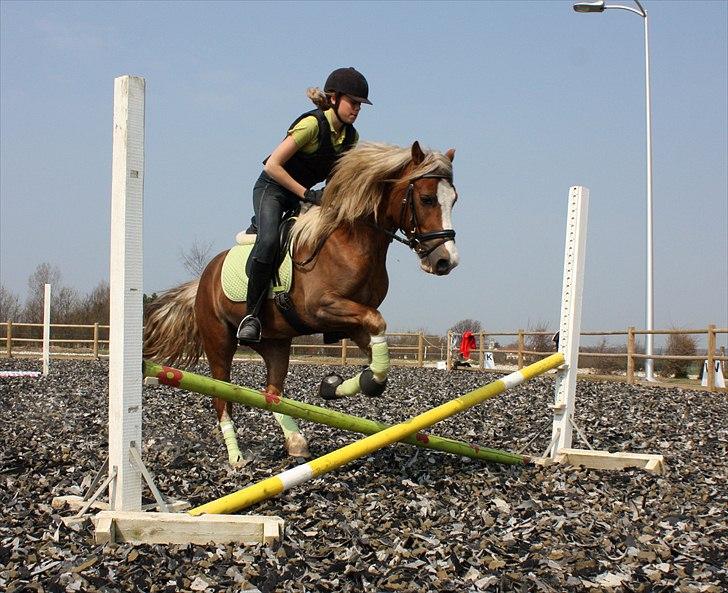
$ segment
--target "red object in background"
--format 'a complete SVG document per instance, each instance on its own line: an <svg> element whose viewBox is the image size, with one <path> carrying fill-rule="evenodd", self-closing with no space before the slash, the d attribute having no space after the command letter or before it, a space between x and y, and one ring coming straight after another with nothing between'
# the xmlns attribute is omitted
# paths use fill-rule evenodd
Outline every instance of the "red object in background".
<svg viewBox="0 0 728 593"><path fill-rule="evenodd" d="M468 330L463 333L459 351L462 358L466 360L469 358L470 352L473 349L477 348L476 340L472 332Z"/></svg>

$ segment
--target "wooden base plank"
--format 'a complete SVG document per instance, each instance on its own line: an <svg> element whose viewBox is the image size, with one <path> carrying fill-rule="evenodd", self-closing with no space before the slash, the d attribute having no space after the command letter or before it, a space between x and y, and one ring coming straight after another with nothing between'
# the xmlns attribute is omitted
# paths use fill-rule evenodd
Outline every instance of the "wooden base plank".
<svg viewBox="0 0 728 593"><path fill-rule="evenodd" d="M566 448L559 450L555 459L545 458L533 459L535 463L546 465L553 462L572 465L578 465L596 469L618 470L630 467L636 467L655 474L663 474L665 467L664 456L654 454L642 454L630 452L619 452L611 453L606 451Z"/></svg>
<svg viewBox="0 0 728 593"><path fill-rule="evenodd" d="M264 543L270 545L282 537L285 522L280 517L255 515L205 515L194 517L186 514L174 513L156 513L117 511L101 511L94 518L96 543L118 542L157 544L226 544L230 543L251 544Z"/></svg>
<svg viewBox="0 0 728 593"><path fill-rule="evenodd" d="M82 496L76 495L65 495L54 497L52 500L51 506L55 509L62 509L67 507L73 510L78 510L82 508L86 502ZM92 503L90 507L91 509L100 510L108 510L109 506L107 502L99 501L97 500Z"/></svg>
<svg viewBox="0 0 728 593"><path fill-rule="evenodd" d="M62 509L67 507L72 510L78 510L82 508L86 502L82 496L74 495L65 495L52 498L52 508L57 509ZM188 509L192 506L188 501L172 499L166 501L170 513L178 513ZM109 506L108 502L96 500L91 504L90 508L96 510L108 510ZM156 503L142 506L142 510L151 510L156 508Z"/></svg>

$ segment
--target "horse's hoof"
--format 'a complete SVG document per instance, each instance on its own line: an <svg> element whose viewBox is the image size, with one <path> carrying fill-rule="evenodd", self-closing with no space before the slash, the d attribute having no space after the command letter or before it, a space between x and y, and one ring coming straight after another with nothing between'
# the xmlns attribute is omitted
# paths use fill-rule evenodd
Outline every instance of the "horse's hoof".
<svg viewBox="0 0 728 593"><path fill-rule="evenodd" d="M244 467L249 464L249 460L247 459L241 454L233 458L229 458L229 463L232 468L237 469Z"/></svg>
<svg viewBox="0 0 728 593"><path fill-rule="evenodd" d="M286 439L286 446L289 457L308 458L311 456L309 451L307 442L304 436L300 433L291 433Z"/></svg>
<svg viewBox="0 0 728 593"><path fill-rule="evenodd" d="M387 384L387 379L382 384L374 380L373 372L370 367L361 372L359 381L362 393L365 395L373 397L381 396L385 389Z"/></svg>
<svg viewBox="0 0 728 593"><path fill-rule="evenodd" d="M319 396L324 399L327 400L337 399L339 397L336 392L337 387L344 382L343 378L338 374L332 373L322 379L319 389Z"/></svg>

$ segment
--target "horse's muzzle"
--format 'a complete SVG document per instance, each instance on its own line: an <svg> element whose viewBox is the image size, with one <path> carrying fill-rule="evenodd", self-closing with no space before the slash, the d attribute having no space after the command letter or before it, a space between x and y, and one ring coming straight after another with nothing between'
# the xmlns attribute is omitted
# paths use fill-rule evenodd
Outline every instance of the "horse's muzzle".
<svg viewBox="0 0 728 593"><path fill-rule="evenodd" d="M422 270L428 273L440 276L449 274L459 263L459 256L454 241L447 241L433 250L426 256L420 259L420 265Z"/></svg>

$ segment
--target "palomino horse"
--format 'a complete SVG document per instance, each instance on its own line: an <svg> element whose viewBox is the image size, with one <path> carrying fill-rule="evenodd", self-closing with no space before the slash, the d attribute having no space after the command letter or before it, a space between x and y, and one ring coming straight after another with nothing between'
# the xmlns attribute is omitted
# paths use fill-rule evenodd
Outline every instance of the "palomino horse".
<svg viewBox="0 0 728 593"><path fill-rule="evenodd" d="M377 309L387 294L386 254L393 238L406 244L418 255L421 269L430 274L446 275L459 263L450 213L457 197L452 181L453 151L424 153L416 141L409 149L374 143L363 144L342 155L326 188L321 207L313 207L299 217L292 229L294 270L290 298L300 323L294 329L271 300L265 303L262 341L249 346L263 357L267 370L267 393L280 397L288 369L292 338L303 333L336 333L349 337L368 355L370 367L346 381L329 377L321 384L321 393L331 399L359 393L378 395L382 392L391 365L385 336L386 322ZM221 287L221 269L227 251L214 257L199 279L167 291L152 303L147 321L144 348L145 357L172 365L191 365L199 359L204 348L213 378L229 382L233 356L237 348L236 329L245 312L245 304L227 299ZM231 464L240 460L230 403L217 399L213 400ZM283 430L289 456L308 457L307 443L293 418L275 414Z"/></svg>

